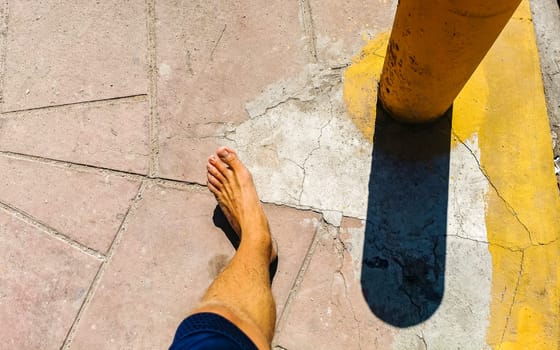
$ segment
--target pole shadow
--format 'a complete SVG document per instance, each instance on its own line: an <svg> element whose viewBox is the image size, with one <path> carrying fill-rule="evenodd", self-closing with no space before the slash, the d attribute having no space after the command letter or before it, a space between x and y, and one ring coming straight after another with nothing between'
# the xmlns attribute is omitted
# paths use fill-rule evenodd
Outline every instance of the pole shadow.
<svg viewBox="0 0 560 350"><path fill-rule="evenodd" d="M404 125L390 118L379 105L377 111L369 186L367 215L361 272L362 292L372 312L383 321L397 327L407 327L416 325L430 318L441 304L444 290L449 164L451 121L451 109L434 123L422 125Z"/></svg>

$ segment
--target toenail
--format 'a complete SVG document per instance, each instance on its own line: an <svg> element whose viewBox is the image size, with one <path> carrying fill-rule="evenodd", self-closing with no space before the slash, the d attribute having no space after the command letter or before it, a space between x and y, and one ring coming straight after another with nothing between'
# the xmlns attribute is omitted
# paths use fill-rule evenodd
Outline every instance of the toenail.
<svg viewBox="0 0 560 350"><path fill-rule="evenodd" d="M222 157L227 157L229 154L230 153L226 150L222 150L219 155Z"/></svg>

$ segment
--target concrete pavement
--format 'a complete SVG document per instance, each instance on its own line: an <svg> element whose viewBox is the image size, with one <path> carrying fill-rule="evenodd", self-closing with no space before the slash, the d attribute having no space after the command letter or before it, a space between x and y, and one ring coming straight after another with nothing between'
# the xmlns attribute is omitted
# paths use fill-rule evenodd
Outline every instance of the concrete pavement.
<svg viewBox="0 0 560 350"><path fill-rule="evenodd" d="M560 336L560 203L554 175L552 147L530 5L524 1L479 68L462 91L448 115L429 127L402 127L376 108L377 85L397 1L374 1L225 2L135 0L126 2L4 2L1 11L2 112L0 118L0 332L1 349L152 349L168 347L176 327L234 253L213 198L205 186L205 160L220 144L234 147L253 174L279 247L279 265L273 284L279 318L273 346L277 349L558 349Z"/></svg>

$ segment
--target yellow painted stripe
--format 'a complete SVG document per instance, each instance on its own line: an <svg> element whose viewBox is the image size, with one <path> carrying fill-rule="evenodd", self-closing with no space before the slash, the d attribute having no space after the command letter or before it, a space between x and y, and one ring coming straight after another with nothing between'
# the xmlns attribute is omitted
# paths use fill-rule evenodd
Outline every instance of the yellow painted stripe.
<svg viewBox="0 0 560 350"><path fill-rule="evenodd" d="M560 202L553 173L552 150L538 55L528 2L524 0L512 19L455 102L453 128L456 136L464 141L474 133L478 134L481 167L491 183L491 189L487 195L486 224L493 263L491 313L487 341L494 349L560 349L560 280L559 276L560 236Z"/></svg>
<svg viewBox="0 0 560 350"><path fill-rule="evenodd" d="M528 1L524 0L495 44L455 101L453 112L454 145L465 141L476 134L479 146L481 169L490 181L490 188L486 200L486 226L493 268L490 325L487 331L487 342L495 349L505 350L518 349L560 349L560 202L553 173L552 151L540 68ZM388 33L384 33L368 43L345 73L344 98L350 117L368 140L372 139L375 114L377 87L388 40Z"/></svg>
<svg viewBox="0 0 560 350"><path fill-rule="evenodd" d="M374 126L375 122L378 85L390 34L390 32L384 32L368 42L357 56L353 58L351 66L345 71L344 80L343 97L349 116L368 142L373 142Z"/></svg>

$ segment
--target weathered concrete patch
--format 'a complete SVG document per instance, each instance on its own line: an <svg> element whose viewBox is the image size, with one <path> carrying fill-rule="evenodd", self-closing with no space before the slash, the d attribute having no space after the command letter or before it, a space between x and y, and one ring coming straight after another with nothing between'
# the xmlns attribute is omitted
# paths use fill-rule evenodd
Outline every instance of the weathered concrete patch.
<svg viewBox="0 0 560 350"><path fill-rule="evenodd" d="M226 136L252 173L262 201L321 211L328 222L338 226L343 215L365 219L367 199L367 188L372 146L355 126L347 115L342 98L342 76L340 71L309 64L297 78L291 81L281 81L267 88L260 97L246 106L251 119L241 124Z"/></svg>
<svg viewBox="0 0 560 350"><path fill-rule="evenodd" d="M482 242L487 242L487 234L485 224L485 198L489 185L487 180L479 166L478 161L480 154L478 147L478 138L476 133L471 138L454 148L451 154L450 161L450 179L448 208L448 215L451 219L448 223L448 234ZM459 142L454 136L454 144Z"/></svg>

